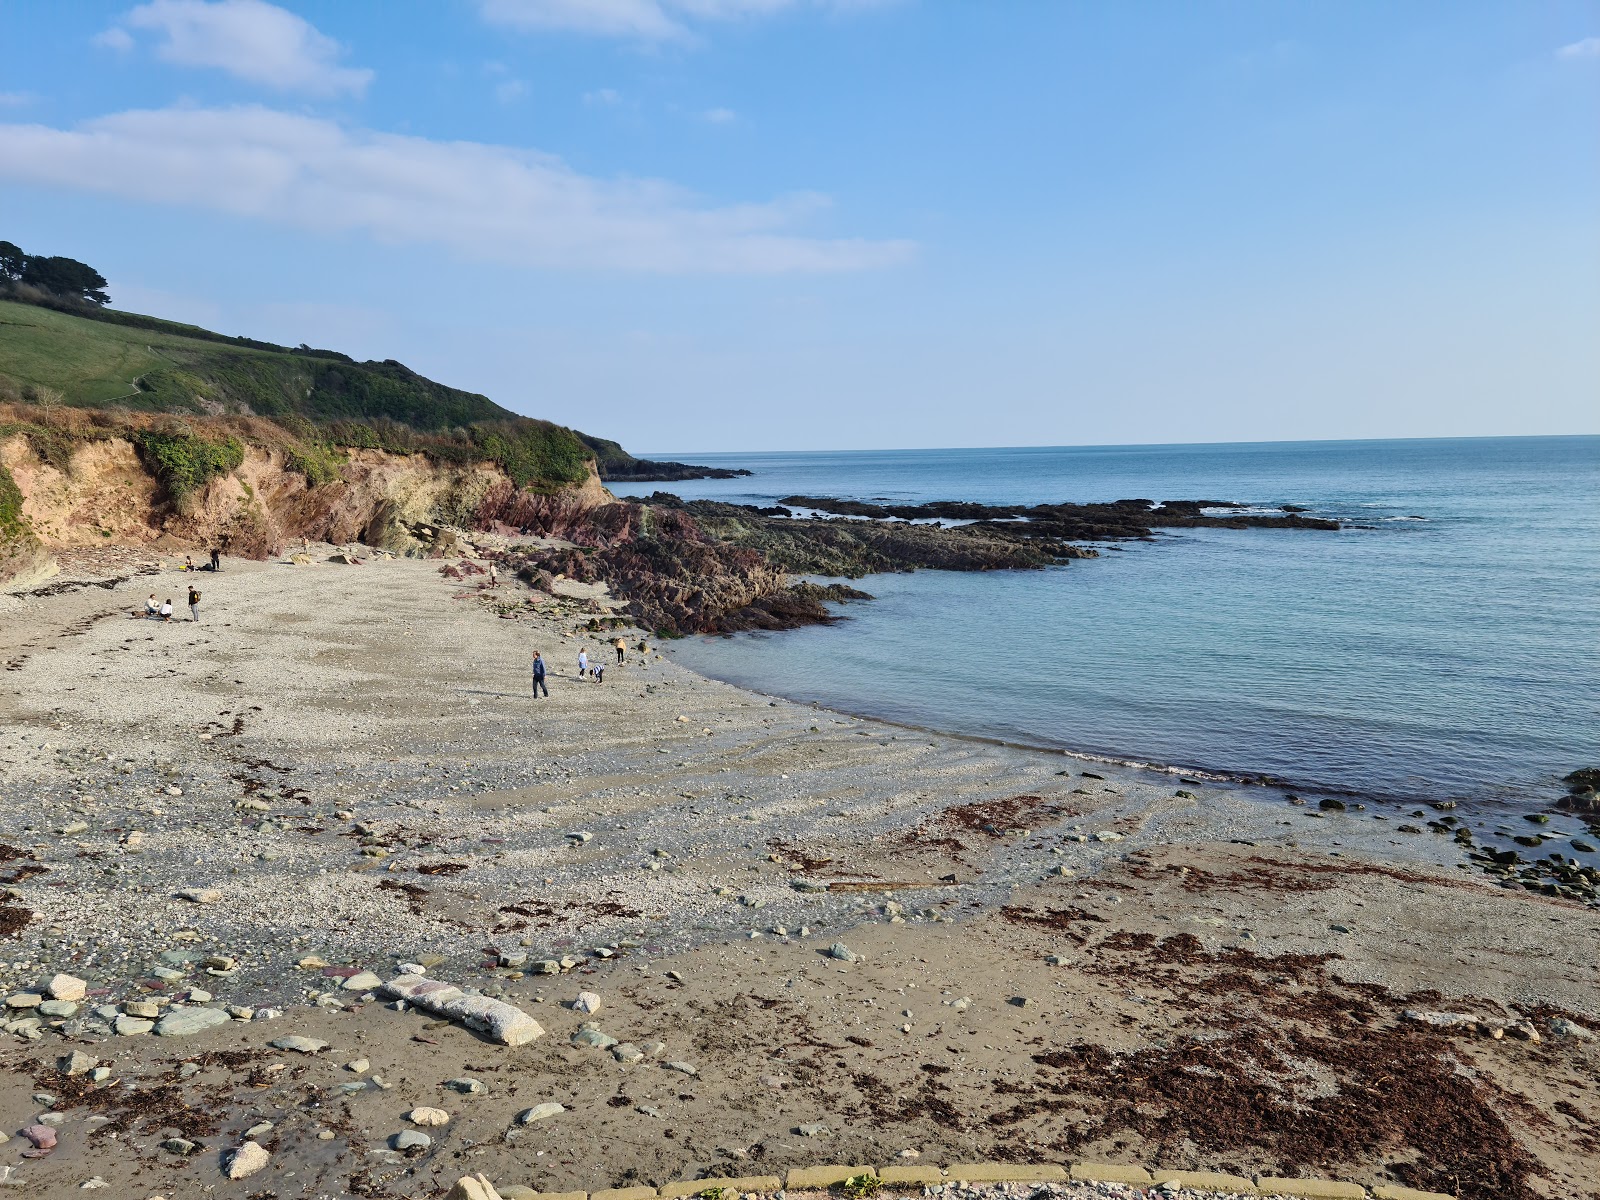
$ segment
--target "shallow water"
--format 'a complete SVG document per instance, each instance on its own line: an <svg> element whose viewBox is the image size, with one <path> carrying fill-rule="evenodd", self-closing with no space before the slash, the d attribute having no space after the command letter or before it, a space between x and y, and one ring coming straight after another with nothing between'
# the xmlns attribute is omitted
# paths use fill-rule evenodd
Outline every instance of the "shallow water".
<svg viewBox="0 0 1600 1200"><path fill-rule="evenodd" d="M785 633L683 640L673 652L695 670L763 691L937 729L1222 773L1271 774L1305 786L1399 800L1544 800L1560 793L1559 776L1600 756L1600 437L674 456L757 471L753 478L616 488L766 504L792 492L909 502L958 498L994 503L1133 498L1234 500L1273 507L1290 502L1359 527L1339 531L1181 530L1148 543L1103 545L1101 558L1037 572L872 576L861 585L878 599L846 608L847 622Z"/></svg>

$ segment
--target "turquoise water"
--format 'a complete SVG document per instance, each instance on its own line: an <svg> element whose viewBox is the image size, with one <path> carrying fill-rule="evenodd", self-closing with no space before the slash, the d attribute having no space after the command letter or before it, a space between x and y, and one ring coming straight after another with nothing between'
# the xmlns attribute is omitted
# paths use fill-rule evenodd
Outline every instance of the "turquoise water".
<svg viewBox="0 0 1600 1200"><path fill-rule="evenodd" d="M849 606L843 623L783 633L685 639L673 652L695 670L758 690L935 729L1225 774L1271 774L1304 787L1398 800L1542 801L1560 793L1559 777L1577 766L1600 764L1600 437L1572 437L1177 446L674 456L755 470L753 478L620 488L766 504L792 492L902 501L961 498L991 503L1196 498L1307 505L1315 514L1362 526L1341 531L1199 530L1160 534L1154 543L1103 545L1101 557L1043 571L875 576L861 584L877 601Z"/></svg>

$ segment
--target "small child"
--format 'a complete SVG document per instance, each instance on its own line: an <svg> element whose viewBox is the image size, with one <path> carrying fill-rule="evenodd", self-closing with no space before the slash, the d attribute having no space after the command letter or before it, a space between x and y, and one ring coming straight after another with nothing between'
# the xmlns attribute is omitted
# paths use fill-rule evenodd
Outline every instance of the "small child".
<svg viewBox="0 0 1600 1200"><path fill-rule="evenodd" d="M596 682L603 682L603 677L605 666L604 661L599 661L592 669L592 674Z"/></svg>

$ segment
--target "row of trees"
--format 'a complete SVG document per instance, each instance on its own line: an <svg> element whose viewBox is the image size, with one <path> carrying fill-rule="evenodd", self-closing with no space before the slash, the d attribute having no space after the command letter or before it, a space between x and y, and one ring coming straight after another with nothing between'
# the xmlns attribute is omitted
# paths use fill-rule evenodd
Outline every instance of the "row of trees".
<svg viewBox="0 0 1600 1200"><path fill-rule="evenodd" d="M34 289L59 299L101 306L109 302L106 279L86 264L66 257L29 255L18 246L8 241L0 240L0 292L16 293L21 289Z"/></svg>

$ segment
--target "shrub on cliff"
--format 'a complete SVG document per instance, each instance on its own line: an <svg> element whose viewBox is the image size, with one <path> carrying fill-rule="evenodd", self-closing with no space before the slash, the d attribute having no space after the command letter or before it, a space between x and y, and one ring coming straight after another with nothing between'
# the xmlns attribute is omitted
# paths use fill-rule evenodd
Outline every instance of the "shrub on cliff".
<svg viewBox="0 0 1600 1200"><path fill-rule="evenodd" d="M519 488L548 491L565 484L579 483L588 477L591 452L574 431L548 422L530 419L479 424L470 429L471 438L482 457L497 462Z"/></svg>
<svg viewBox="0 0 1600 1200"><path fill-rule="evenodd" d="M29 531L23 516L23 496L8 469L0 464L0 545L11 542Z"/></svg>
<svg viewBox="0 0 1600 1200"><path fill-rule="evenodd" d="M174 504L181 508L213 478L236 470L243 463L244 447L237 438L230 436L219 442L212 442L186 433L145 430L135 436L135 446L146 467L161 484Z"/></svg>
<svg viewBox="0 0 1600 1200"><path fill-rule="evenodd" d="M293 444L287 448L285 454L285 466L287 470L302 474L309 487L315 487L338 480L340 467L349 457L318 442Z"/></svg>

